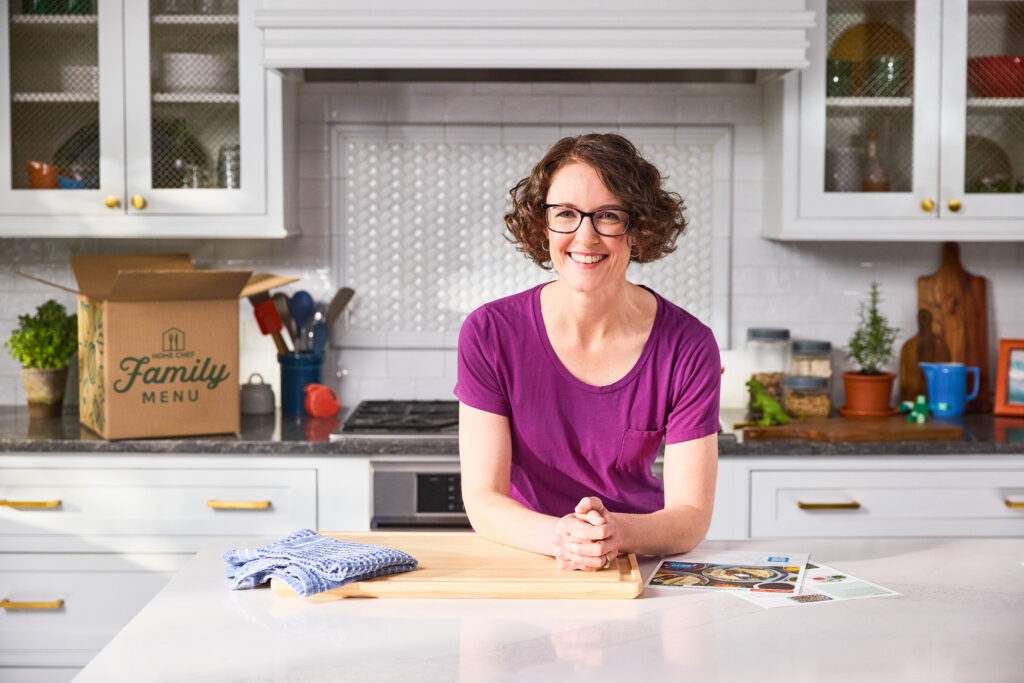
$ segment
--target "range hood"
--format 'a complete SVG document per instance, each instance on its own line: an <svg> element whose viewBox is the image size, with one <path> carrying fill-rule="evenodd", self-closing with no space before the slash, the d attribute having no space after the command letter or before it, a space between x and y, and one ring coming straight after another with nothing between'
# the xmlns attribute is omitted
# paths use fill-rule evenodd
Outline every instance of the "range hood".
<svg viewBox="0 0 1024 683"><path fill-rule="evenodd" d="M807 67L808 32L814 24L814 13L805 9L804 0L701 0L563 1L453 0L425 3L406 0L343 2L327 0L264 0L254 16L262 32L261 55L264 66L277 69L514 69L752 69L767 72Z"/></svg>

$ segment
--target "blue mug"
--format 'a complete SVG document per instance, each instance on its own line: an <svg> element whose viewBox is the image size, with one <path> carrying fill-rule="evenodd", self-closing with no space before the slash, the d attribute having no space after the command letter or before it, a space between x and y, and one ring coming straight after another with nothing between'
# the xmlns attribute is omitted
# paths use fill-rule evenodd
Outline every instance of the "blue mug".
<svg viewBox="0 0 1024 683"><path fill-rule="evenodd" d="M935 416L942 417L952 417L964 415L965 403L977 397L980 384L979 367L967 367L960 363L933 363L921 362L920 365L926 377L928 392L928 398ZM972 392L968 394L966 387L966 379L968 372L974 376L974 384ZM937 407L941 404L946 404L946 407Z"/></svg>

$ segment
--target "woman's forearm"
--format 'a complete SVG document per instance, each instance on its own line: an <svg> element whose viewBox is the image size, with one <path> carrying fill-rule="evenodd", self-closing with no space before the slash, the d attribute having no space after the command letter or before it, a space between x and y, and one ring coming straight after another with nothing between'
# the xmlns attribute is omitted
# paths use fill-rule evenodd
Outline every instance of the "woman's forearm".
<svg viewBox="0 0 1024 683"><path fill-rule="evenodd" d="M697 507L686 505L678 505L647 514L608 513L615 516L620 537L619 542L620 551L652 555L673 554L687 552L697 546L706 535L710 521L707 514Z"/></svg>
<svg viewBox="0 0 1024 683"><path fill-rule="evenodd" d="M467 499L464 494L464 504L474 530L489 540L547 555L555 555L553 537L558 518L531 511L508 496L495 491L478 491Z"/></svg>

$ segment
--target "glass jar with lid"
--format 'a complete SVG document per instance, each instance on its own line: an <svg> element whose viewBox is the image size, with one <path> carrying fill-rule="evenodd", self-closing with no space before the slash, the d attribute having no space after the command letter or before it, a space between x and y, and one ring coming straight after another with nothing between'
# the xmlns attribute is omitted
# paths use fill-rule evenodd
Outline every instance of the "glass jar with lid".
<svg viewBox="0 0 1024 683"><path fill-rule="evenodd" d="M795 418L822 417L829 417L831 410L831 392L828 379L823 377L793 375L789 375L784 378L785 396L785 409L788 415Z"/></svg>
<svg viewBox="0 0 1024 683"><path fill-rule="evenodd" d="M798 376L824 377L831 380L833 373L831 354L831 345L830 341L808 340L793 340L792 345L792 351L787 374Z"/></svg>
<svg viewBox="0 0 1024 683"><path fill-rule="evenodd" d="M783 379L789 363L790 347L790 333L788 329L780 328L748 328L745 348L751 368L751 378L761 382L766 393L782 405L783 399ZM760 410L750 406L750 419L759 419Z"/></svg>

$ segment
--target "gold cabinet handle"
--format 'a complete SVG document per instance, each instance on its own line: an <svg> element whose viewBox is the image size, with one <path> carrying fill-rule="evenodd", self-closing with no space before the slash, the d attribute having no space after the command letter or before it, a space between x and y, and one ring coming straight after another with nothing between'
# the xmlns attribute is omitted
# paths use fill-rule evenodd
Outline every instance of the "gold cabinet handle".
<svg viewBox="0 0 1024 683"><path fill-rule="evenodd" d="M64 604L64 600L60 599L52 602L16 602L5 599L0 602L0 608L5 609L20 609L43 610L49 610L60 609Z"/></svg>
<svg viewBox="0 0 1024 683"><path fill-rule="evenodd" d="M207 507L215 509L269 509L271 505L271 501L224 501L211 499L207 501Z"/></svg>
<svg viewBox="0 0 1024 683"><path fill-rule="evenodd" d="M0 499L0 506L7 507L20 507L43 508L55 508L60 507L62 502L61 500L44 501L12 501L4 499Z"/></svg>
<svg viewBox="0 0 1024 683"><path fill-rule="evenodd" d="M953 199L948 202L948 208L953 212L958 212L962 206L960 200Z"/></svg>
<svg viewBox="0 0 1024 683"><path fill-rule="evenodd" d="M930 212L934 210L935 204L933 200L929 198L925 198L927 199L922 200L921 205L922 210L926 212Z"/></svg>
<svg viewBox="0 0 1024 683"><path fill-rule="evenodd" d="M1017 501L1006 499L1004 500L1006 507L1013 509L1024 509L1024 501Z"/></svg>
<svg viewBox="0 0 1024 683"><path fill-rule="evenodd" d="M146 200L140 195L137 194L132 196L131 201L132 206L136 209L140 210L146 207Z"/></svg>
<svg viewBox="0 0 1024 683"><path fill-rule="evenodd" d="M104 201L105 206L111 209L115 209L120 205L120 201L116 196L112 195L108 195Z"/></svg>
<svg viewBox="0 0 1024 683"><path fill-rule="evenodd" d="M859 502L855 501L836 503L824 503L806 502L798 500L798 508L805 510L828 510L832 509L843 510L850 510L859 509L861 506Z"/></svg>

